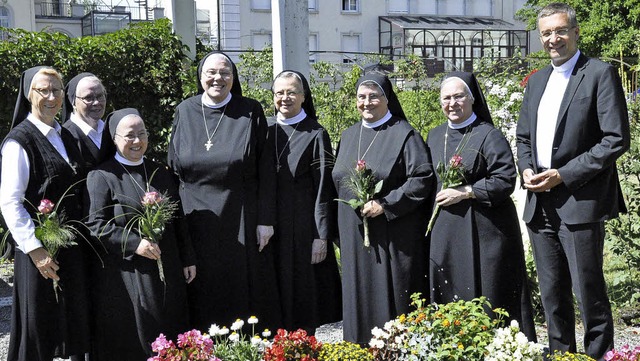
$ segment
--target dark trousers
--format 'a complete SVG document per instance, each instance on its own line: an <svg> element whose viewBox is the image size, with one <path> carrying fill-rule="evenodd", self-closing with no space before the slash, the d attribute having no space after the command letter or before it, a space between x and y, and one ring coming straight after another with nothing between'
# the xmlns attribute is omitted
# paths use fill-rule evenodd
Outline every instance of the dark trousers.
<svg viewBox="0 0 640 361"><path fill-rule="evenodd" d="M538 204L534 217L527 226L534 253L544 311L548 327L549 347L552 353L554 350L576 352L575 323L572 289L576 296L585 330L584 347L587 354L598 360L602 360L606 352L613 348L613 321L602 268L603 262L604 222L570 225L563 223L552 204L552 191L538 195Z"/></svg>

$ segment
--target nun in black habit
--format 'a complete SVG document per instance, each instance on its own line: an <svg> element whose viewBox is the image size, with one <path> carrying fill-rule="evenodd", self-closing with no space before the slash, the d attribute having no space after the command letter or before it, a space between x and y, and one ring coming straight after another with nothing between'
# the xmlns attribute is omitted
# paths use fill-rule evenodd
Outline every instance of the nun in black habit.
<svg viewBox="0 0 640 361"><path fill-rule="evenodd" d="M118 151L89 174L87 180L87 201L89 217L87 223L92 235L102 243L107 252L102 258L105 266L97 264L93 272L92 296L94 317L92 351L92 361L113 360L145 360L153 355L151 344L161 332L169 338L174 338L189 328L186 285L196 277L195 258L180 206L172 221L167 224L159 243L154 243L138 234L137 227L130 226L133 216L142 210L142 200L146 192L157 192L171 201L179 201L178 190L172 174L165 166L144 158L148 136L142 119L136 109L126 108L111 113L107 119L108 130ZM164 283L160 278L158 258L162 260Z"/></svg>
<svg viewBox="0 0 640 361"><path fill-rule="evenodd" d="M494 127L486 101L474 75L466 72L452 72L443 80L440 93L442 109L448 121L430 131L427 138L427 147L432 163L449 166L454 155L460 162L464 178L463 185L442 190L442 180L439 175L432 191L436 192L435 202L440 206L434 225L429 234L430 242L429 278L431 302L444 303L460 300L468 300L485 295L494 307L504 308L509 314L509 318L517 320L521 329L531 341L536 341L529 291L527 285L523 245L515 206L511 198L516 182L516 170L510 146L502 132Z"/></svg>
<svg viewBox="0 0 640 361"><path fill-rule="evenodd" d="M313 334L318 326L341 320L341 283L332 242L337 238L337 226L335 202L336 194L331 178L334 160L329 136L318 122L309 86L305 77L298 72L286 70L277 75L273 84L274 102L277 114L270 122L270 137L275 143L275 158L277 173L277 224L274 239L276 262L282 306L284 327L289 330L304 329Z"/></svg>
<svg viewBox="0 0 640 361"><path fill-rule="evenodd" d="M106 91L101 81L93 73L83 72L71 79L65 88L66 95L62 110L64 123L63 127L69 130L76 140L79 149L85 162L85 166L89 170L93 169L104 160L111 157L115 151L113 142L109 135L109 131L105 127L105 123L102 119L106 108Z"/></svg>
<svg viewBox="0 0 640 361"><path fill-rule="evenodd" d="M338 215L342 270L344 337L346 341L366 344L370 341L372 328L381 327L388 321L410 310L410 297L413 292L425 292L426 254L424 238L428 208L426 201L430 194L433 175L422 137L407 121L389 80L386 76L370 72L357 81L357 107L362 117L361 121L345 130L342 134L332 175L340 199L347 200L355 198L347 182L359 161L364 161L377 181L383 180L382 189L373 199L357 210L341 202L338 207ZM363 246L363 216L369 218L370 247Z"/></svg>
<svg viewBox="0 0 640 361"><path fill-rule="evenodd" d="M2 165L0 185L0 209L17 247L14 260L14 282L10 340L7 361L51 361L55 356L83 361L85 353L89 351L89 302L84 269L85 259L79 246L60 249L54 260L40 240L36 238L34 220L40 200L47 199L58 204L58 214L64 213L68 221L78 221L82 217L80 180L85 177L80 154L70 133L58 124L55 118L62 104L64 92L61 75L53 68L41 66L28 69L22 73L11 129L2 145ZM54 293L53 280L58 282L59 288ZM79 243L83 240L78 236L75 242Z"/></svg>
<svg viewBox="0 0 640 361"><path fill-rule="evenodd" d="M243 96L235 64L223 53L213 52L206 55L199 64L197 76L200 93L181 102L175 112L168 152L169 165L178 176L180 183L180 193L197 259L199 276L188 288L192 325L201 330L208 330L211 324L229 325L238 318L259 317L261 325L274 329L281 327L281 310L272 247L269 243L276 220L276 181L273 141L267 141L268 126L262 107L257 101Z"/></svg>

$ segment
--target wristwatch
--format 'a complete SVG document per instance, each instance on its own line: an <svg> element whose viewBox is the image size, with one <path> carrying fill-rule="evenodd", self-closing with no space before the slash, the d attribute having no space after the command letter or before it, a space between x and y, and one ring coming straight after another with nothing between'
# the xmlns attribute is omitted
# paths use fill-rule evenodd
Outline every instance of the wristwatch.
<svg viewBox="0 0 640 361"><path fill-rule="evenodd" d="M475 198L475 194L474 193L471 185L466 185L465 187L466 197L469 199Z"/></svg>

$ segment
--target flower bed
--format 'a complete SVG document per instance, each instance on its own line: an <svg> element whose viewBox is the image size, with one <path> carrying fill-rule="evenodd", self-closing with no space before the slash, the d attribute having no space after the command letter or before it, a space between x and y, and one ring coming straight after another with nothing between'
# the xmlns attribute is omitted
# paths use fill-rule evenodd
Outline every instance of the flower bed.
<svg viewBox="0 0 640 361"><path fill-rule="evenodd" d="M266 330L259 335L254 331L259 319L252 317L246 322L252 327L251 335L242 332L245 322L239 319L229 327L212 325L208 334L192 330L178 336L177 345L161 334L153 344L153 350L158 354L147 361L345 361L446 361L461 360L510 361L514 360L529 361L543 361L543 346L529 341L520 330L517 321L512 321L507 327L502 327L504 320L508 315L502 309L493 309L494 319L485 312L492 308L486 298L479 298L469 301L459 301L442 305L428 304L417 294L412 296L412 303L416 310L386 323L383 328L374 328L368 349L349 342L322 343L302 330L293 331L279 330L271 341L271 332ZM605 357L605 361L640 361L640 346L633 348L625 346L620 349L610 351ZM586 355L569 353L555 353L547 358L551 361L594 361Z"/></svg>

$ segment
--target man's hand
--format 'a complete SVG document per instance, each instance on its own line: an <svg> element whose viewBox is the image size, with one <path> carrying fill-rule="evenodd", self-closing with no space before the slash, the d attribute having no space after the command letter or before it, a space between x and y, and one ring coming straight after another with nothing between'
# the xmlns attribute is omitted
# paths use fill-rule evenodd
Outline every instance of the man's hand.
<svg viewBox="0 0 640 361"><path fill-rule="evenodd" d="M538 174L533 174L532 169L528 169L523 172L524 187L529 190L533 192L543 192L549 190L554 187L562 183L562 178L559 173L557 169L550 169Z"/></svg>

